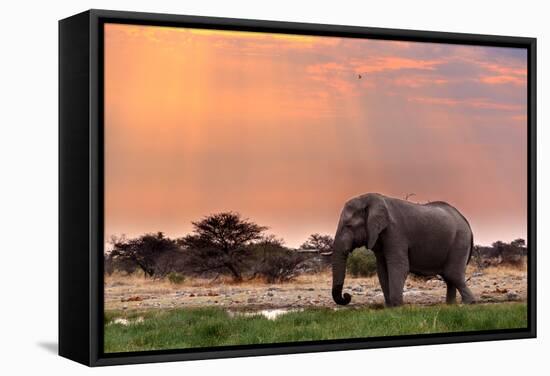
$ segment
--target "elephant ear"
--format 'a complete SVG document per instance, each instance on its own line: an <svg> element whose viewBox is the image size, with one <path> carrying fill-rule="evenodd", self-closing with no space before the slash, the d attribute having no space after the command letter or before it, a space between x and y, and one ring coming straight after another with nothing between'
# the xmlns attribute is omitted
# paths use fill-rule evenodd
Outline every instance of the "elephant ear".
<svg viewBox="0 0 550 376"><path fill-rule="evenodd" d="M367 229L368 239L368 243L367 247L371 250L373 249L380 234L389 224L389 213L386 205L384 201L374 203L367 208L368 215L366 223Z"/></svg>

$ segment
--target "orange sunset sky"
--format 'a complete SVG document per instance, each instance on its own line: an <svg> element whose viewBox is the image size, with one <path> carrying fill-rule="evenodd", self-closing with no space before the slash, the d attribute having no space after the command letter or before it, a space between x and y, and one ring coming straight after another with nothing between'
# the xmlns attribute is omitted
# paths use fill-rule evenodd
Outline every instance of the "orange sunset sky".
<svg viewBox="0 0 550 376"><path fill-rule="evenodd" d="M341 209L346 199L370 191L402 198L408 193L415 193L411 201L445 200L458 208L470 220L477 245L527 236L527 53L522 49L239 32L111 24L105 27L105 235L135 236L148 232L163 231L170 236L182 236L192 231L191 221L215 212L231 210L270 228L269 232L283 238L290 247L298 247L312 232L334 234Z"/></svg>

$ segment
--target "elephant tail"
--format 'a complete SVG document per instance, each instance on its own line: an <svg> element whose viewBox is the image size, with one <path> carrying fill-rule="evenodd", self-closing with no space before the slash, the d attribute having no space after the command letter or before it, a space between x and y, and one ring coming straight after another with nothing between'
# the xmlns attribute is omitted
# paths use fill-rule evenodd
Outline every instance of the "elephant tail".
<svg viewBox="0 0 550 376"><path fill-rule="evenodd" d="M468 265L471 259L474 248L474 241L473 234L472 232L471 241L470 249L467 261L467 263Z"/></svg>

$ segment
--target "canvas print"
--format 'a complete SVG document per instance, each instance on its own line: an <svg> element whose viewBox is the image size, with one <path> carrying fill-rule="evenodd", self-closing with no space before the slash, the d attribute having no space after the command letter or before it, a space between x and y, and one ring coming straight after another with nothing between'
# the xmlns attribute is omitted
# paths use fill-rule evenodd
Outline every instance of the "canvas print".
<svg viewBox="0 0 550 376"><path fill-rule="evenodd" d="M527 101L527 49L516 48L154 26L108 23L104 25L104 219L103 332L105 353L208 348L248 345L504 330L527 327Z"/></svg>

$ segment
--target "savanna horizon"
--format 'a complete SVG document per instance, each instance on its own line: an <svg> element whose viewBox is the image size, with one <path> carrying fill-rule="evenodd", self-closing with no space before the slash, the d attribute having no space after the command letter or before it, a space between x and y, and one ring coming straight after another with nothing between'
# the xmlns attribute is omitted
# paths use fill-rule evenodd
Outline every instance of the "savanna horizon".
<svg viewBox="0 0 550 376"><path fill-rule="evenodd" d="M177 239L183 238L193 232L192 228L186 232L169 233L160 229L159 229L137 233L128 233L112 234L106 240L104 247L105 252L109 252L113 245L114 240L124 238L128 239L137 238L149 234L156 234L161 233L168 238ZM329 233L324 233L319 231L315 231L296 237L297 241L296 243L291 244L282 236L272 231L271 227L262 223L258 223L259 225L267 227L262 236L275 236L278 240L282 241L282 245L291 249L298 249L309 239L312 234L326 235L332 237L334 236L335 232ZM517 239L526 239L519 235L515 236L511 235L507 238L494 238L488 243L482 243L478 242L474 233L474 245L479 246L490 246L494 243L499 241L506 242L510 242ZM203 219L213 215L219 214L220 212L210 213L209 214L191 221L190 224L193 222L199 222ZM237 211L229 211L229 212L238 214L245 220L249 220L255 223L254 219L243 215ZM528 246L527 241L526 244Z"/></svg>
<svg viewBox="0 0 550 376"><path fill-rule="evenodd" d="M312 233L334 235L342 205L350 198L371 191L402 198L414 192L411 201L446 201L462 211L471 224L476 245L527 237L527 152L526 88L527 58L524 51L515 49L353 39L107 24L105 30L105 236L125 234L129 237L160 231L173 238L192 233L192 222L217 212L232 211L270 228L269 232L284 239L286 246L296 248Z"/></svg>

